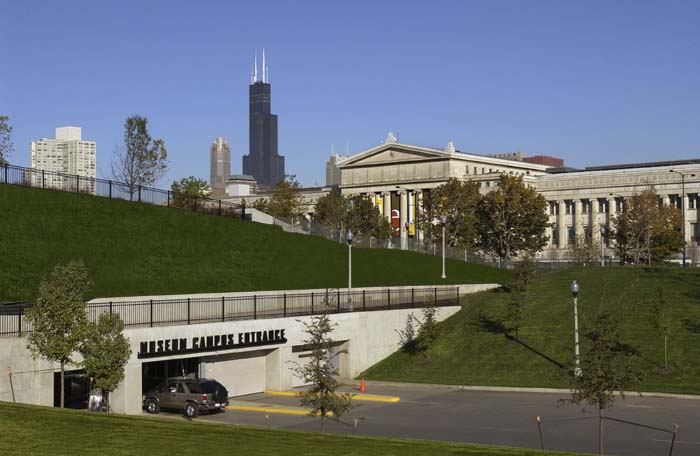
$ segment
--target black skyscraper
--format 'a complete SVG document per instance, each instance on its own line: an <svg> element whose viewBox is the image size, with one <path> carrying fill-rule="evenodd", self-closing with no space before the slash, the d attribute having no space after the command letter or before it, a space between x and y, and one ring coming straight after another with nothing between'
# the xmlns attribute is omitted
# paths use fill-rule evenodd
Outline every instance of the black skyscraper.
<svg viewBox="0 0 700 456"><path fill-rule="evenodd" d="M265 55L263 50L262 82L257 80L257 59L255 59L255 67L249 91L249 154L243 157L243 173L253 176L260 185L274 186L285 177L284 157L278 154L277 116L271 113L271 88L267 75L268 71L265 62Z"/></svg>

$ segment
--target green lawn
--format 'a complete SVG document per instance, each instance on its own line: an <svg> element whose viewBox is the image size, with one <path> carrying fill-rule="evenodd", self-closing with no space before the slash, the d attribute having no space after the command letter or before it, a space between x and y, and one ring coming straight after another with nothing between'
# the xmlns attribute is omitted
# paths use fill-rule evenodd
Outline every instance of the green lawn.
<svg viewBox="0 0 700 456"><path fill-rule="evenodd" d="M94 286L90 296L99 297L206 292L342 287L347 285L347 246L315 237L283 233L279 228L173 209L90 196L56 192L0 184L0 301L33 299L40 279L58 263L80 258L85 261L91 273ZM446 283L464 283L507 282L510 275L502 270L448 261L448 279L442 282L440 258L400 251L355 249L353 253L353 286L412 285Z"/></svg>
<svg viewBox="0 0 700 456"><path fill-rule="evenodd" d="M564 455L571 453L545 452L534 450L428 441L376 438L269 430L200 422L186 422L167 419L91 414L87 412L5 403L0 403L0 455L67 455L86 454L144 456L177 454L238 455L319 455L381 455L385 456L438 455L532 456L551 454Z"/></svg>
<svg viewBox="0 0 700 456"><path fill-rule="evenodd" d="M653 391L700 394L700 269L661 268L657 269L612 267L608 268L572 269L538 276L531 285L532 301L529 307L529 318L521 330L521 343L515 342L503 332L502 317L508 294L503 291L481 293L464 297L462 310L442 324L441 337L430 354L430 358L398 352L368 370L366 377L370 379L447 384L537 387L569 387L568 375L573 363L573 308L569 284L575 278L580 284L579 306L582 352L587 349L589 340L586 336L592 328L592 319L600 307L611 309L623 319L623 341L639 350L636 359L647 375L640 388L645 391ZM670 373L663 371L663 341L652 325L651 302L658 287L663 289L666 299L674 304L678 330L669 342Z"/></svg>

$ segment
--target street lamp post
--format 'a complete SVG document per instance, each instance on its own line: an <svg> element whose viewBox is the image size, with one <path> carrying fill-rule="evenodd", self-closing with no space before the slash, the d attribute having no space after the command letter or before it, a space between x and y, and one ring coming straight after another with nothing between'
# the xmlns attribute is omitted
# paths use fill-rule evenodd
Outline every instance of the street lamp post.
<svg viewBox="0 0 700 456"><path fill-rule="evenodd" d="M445 259L445 231L447 218L444 214L441 218L442 228L442 274L441 278L446 280Z"/></svg>
<svg viewBox="0 0 700 456"><path fill-rule="evenodd" d="M574 360L575 364L574 373L575 376L579 376L581 373L579 358L579 336L578 323L577 302L577 298L579 291L579 286L575 279L571 284L570 288L573 296L574 314Z"/></svg>
<svg viewBox="0 0 700 456"><path fill-rule="evenodd" d="M677 174L681 176L682 188L681 202L682 218L683 252L683 267L686 267L686 228L685 189L685 177L695 177L695 173L684 173L671 169L669 172Z"/></svg>
<svg viewBox="0 0 700 456"><path fill-rule="evenodd" d="M347 233L346 238L348 246L348 306L349 310L352 310L352 245L353 235L351 230L348 230Z"/></svg>
<svg viewBox="0 0 700 456"><path fill-rule="evenodd" d="M604 227L600 227L600 231L601 253L601 267L604 267L605 263L604 250L605 238L604 238L606 231Z"/></svg>

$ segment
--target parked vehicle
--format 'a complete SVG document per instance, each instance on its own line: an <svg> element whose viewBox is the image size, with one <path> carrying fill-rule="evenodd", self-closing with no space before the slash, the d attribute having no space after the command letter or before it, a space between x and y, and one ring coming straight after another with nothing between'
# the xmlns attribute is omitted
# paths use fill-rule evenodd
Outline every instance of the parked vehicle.
<svg viewBox="0 0 700 456"><path fill-rule="evenodd" d="M153 414L159 413L160 409L168 409L183 410L185 415L190 418L197 417L202 410L213 414L220 411L228 405L228 391L222 384L212 379L194 379L182 377L175 377L168 379L163 383L145 394L143 398L143 405L147 412Z"/></svg>

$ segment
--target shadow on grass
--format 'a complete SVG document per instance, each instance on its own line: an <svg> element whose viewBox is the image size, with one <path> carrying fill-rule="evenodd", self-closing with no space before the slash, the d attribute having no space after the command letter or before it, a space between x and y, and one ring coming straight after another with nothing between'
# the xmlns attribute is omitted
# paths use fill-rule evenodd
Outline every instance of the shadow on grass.
<svg viewBox="0 0 700 456"><path fill-rule="evenodd" d="M508 328L501 322L490 318L483 314L479 314L477 318L477 324L480 329L495 334L502 334L508 340L516 343L520 345L533 353L558 367L560 369L565 369L565 366L561 363L524 342L523 340L516 338L509 334Z"/></svg>

